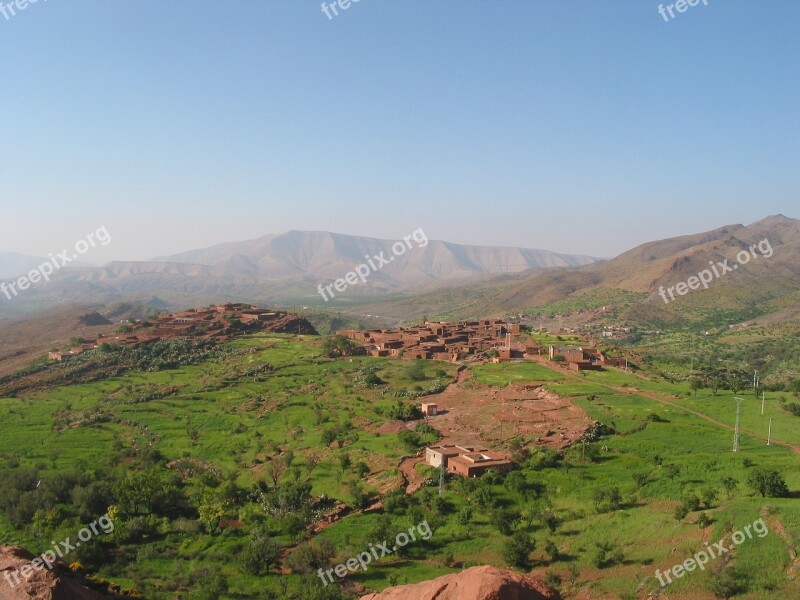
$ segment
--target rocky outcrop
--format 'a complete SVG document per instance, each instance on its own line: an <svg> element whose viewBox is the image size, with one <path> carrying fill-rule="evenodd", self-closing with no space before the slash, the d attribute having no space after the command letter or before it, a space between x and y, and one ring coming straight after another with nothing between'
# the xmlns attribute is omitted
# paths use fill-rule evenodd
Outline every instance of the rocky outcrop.
<svg viewBox="0 0 800 600"><path fill-rule="evenodd" d="M461 572L447 575L425 582L388 588L379 593L362 596L361 600L561 600L559 593L536 578L509 570L488 566L471 567Z"/></svg>
<svg viewBox="0 0 800 600"><path fill-rule="evenodd" d="M17 575L19 569L30 564L35 557L25 550L15 546L0 546L0 600L103 600L118 599L123 597L112 593L104 593L90 589L89 585L97 585L85 577L72 572L62 563L56 563L51 571L45 568L39 570L31 569L29 580Z"/></svg>

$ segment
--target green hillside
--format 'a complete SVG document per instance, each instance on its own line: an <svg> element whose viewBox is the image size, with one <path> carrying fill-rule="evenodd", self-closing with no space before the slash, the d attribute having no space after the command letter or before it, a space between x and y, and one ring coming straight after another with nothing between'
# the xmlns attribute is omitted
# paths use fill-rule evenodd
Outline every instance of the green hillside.
<svg viewBox="0 0 800 600"><path fill-rule="evenodd" d="M654 573L690 558L706 541L716 541L763 516L770 534L748 540L733 552L733 560L720 560L669 585L670 598L712 598L712 590L728 589L747 600L785 599L799 594L790 553L800 537L800 510L796 498L800 484L800 419L781 408L778 394L771 394L764 417L750 391L742 417L741 451L731 453L732 393L701 390L696 397L686 381L674 383L615 370L578 374L559 372L539 363L491 364L473 368L479 382L493 387L536 381L573 402L605 427L595 428L583 443L560 454L538 447L532 437L507 439L500 449L512 453L520 467L509 474L449 480L439 496L437 470L418 466L429 485L407 497L397 465L438 435L423 424L414 433L391 425L408 415L414 396L440 390L455 379L456 365L424 361L421 374L409 362L365 357L332 359L322 356L319 338L255 334L215 349L207 358L186 353L179 366L143 360L134 371L119 361L114 372L94 370L101 357L87 356L82 383L40 387L0 400L0 473L0 539L40 552L107 512L114 518L114 532L97 536L67 557L100 578L149 598L338 598L349 593L338 585L323 586L316 569L344 562L376 544L425 521L433 533L347 577L371 589L432 578L473 564L513 566L540 573L568 599L591 592L593 598L640 598L659 587ZM759 469L776 470L785 478L791 498L760 497L746 483ZM772 446L760 439L769 417L774 417ZM687 514L676 519L675 510L688 497L697 497ZM327 513L339 518L319 528Z"/></svg>

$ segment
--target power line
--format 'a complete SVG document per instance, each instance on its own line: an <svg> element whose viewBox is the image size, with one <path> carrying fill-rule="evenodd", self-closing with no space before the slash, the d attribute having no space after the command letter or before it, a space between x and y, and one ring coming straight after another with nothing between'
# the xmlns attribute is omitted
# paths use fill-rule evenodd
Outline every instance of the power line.
<svg viewBox="0 0 800 600"><path fill-rule="evenodd" d="M736 405L736 417L734 435L733 448L732 452L739 452L740 430L740 420L741 404L744 398L735 397Z"/></svg>

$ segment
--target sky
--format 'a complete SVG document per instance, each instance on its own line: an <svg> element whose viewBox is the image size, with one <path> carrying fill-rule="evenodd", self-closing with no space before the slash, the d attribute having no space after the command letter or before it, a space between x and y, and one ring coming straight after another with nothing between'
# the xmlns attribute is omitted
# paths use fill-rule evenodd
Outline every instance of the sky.
<svg viewBox="0 0 800 600"><path fill-rule="evenodd" d="M705 0L666 21L652 0L362 0L328 18L317 0L163 1L41 0L0 20L0 250L40 256L56 252L104 226L113 241L82 256L83 261L138 260L291 230L319 230L396 240L421 227L429 238L467 244L520 246L608 258L644 242L757 220L775 213L800 218L800 77L800 3L790 0Z"/></svg>

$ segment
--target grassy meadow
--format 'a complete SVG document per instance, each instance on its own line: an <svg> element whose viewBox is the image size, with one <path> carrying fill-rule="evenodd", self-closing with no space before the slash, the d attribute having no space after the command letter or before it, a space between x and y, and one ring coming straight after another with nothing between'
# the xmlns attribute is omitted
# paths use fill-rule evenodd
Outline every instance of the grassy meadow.
<svg viewBox="0 0 800 600"><path fill-rule="evenodd" d="M130 371L92 383L59 386L0 401L0 472L11 491L0 497L0 540L39 552L85 522L86 507L117 506L118 529L77 560L100 578L148 598L342 598L350 590L321 584L315 568L339 563L425 520L434 534L346 578L373 590L428 579L472 565L513 566L540 574L567 598L642 599L660 587L654 573L682 562L703 547L763 516L770 534L746 541L729 556L673 582L661 593L664 598L714 598L714 591L733 590L736 598L753 600L800 597L790 555L800 537L800 457L787 447L767 444L750 433L766 435L766 421L773 416L773 439L800 446L800 418L785 412L769 394L764 417L752 393L745 394L740 452L731 452L732 431L685 409L732 426L735 416L730 392L691 391L687 385L610 369L599 372L563 373L534 362L490 364L471 367L480 384L536 383L567 397L605 427L562 455L540 448L532 438L511 440L503 450L513 454L520 467L509 475L491 474L477 480L448 479L444 495L438 493L438 470L418 467L431 484L407 497L398 464L437 437L423 428L415 435L391 426L416 397L455 380L456 365L423 361L421 376L408 362L366 357L324 358L317 338L261 334L229 342L224 358L157 371ZM749 474L760 467L780 471L790 490L789 498L760 498L746 483ZM127 495L128 488L144 485L130 473L155 473L161 483L153 494L170 502L144 497L142 510ZM702 504L678 520L674 511L688 495L700 498ZM41 496L18 481L31 481L30 473L47 483ZM312 526L329 513L339 517L314 534ZM69 485L58 480L71 471L77 474ZM368 508L383 499L382 508Z"/></svg>

